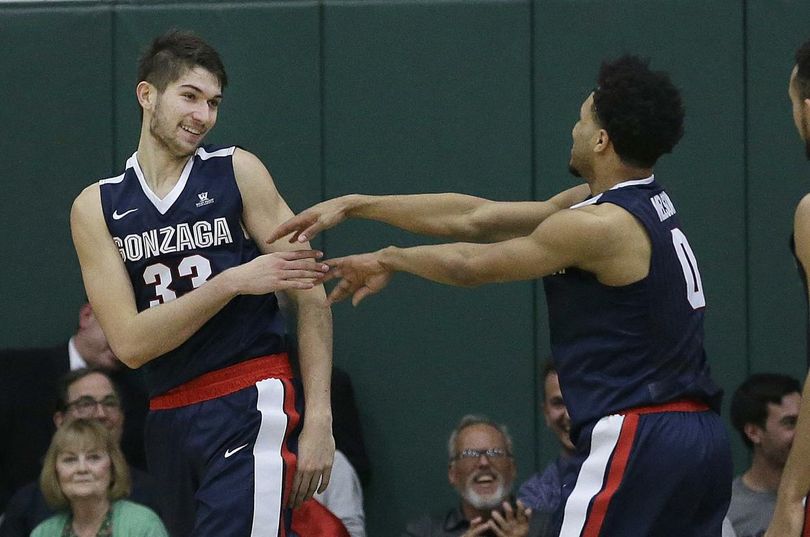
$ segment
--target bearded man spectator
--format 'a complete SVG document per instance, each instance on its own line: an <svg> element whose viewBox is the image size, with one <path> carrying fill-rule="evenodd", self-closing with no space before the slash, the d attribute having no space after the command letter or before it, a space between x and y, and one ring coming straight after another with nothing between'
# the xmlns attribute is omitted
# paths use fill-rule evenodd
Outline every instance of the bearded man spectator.
<svg viewBox="0 0 810 537"><path fill-rule="evenodd" d="M460 505L440 515L427 515L410 522L402 537L462 537L485 536L524 537L541 535L547 521L546 516L536 517L520 501L514 501L511 491L516 474L516 466L512 450L512 441L505 426L479 415L468 415L463 417L451 434L448 443L448 480L460 496Z"/></svg>

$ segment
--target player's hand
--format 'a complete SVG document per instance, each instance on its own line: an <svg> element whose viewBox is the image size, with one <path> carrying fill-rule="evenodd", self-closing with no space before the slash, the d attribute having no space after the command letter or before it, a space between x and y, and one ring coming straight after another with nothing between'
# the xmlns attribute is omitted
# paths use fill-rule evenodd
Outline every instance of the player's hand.
<svg viewBox="0 0 810 537"><path fill-rule="evenodd" d="M804 520L804 507L801 501L793 502L783 501L781 497L777 503L774 515L764 537L800 537L802 531Z"/></svg>
<svg viewBox="0 0 810 537"><path fill-rule="evenodd" d="M324 282L336 278L341 278L338 284L330 293L327 298L329 305L352 296L352 305L357 306L364 298L381 290L389 283L394 273L380 263L378 259L378 252L331 259L324 261L331 268L324 278Z"/></svg>
<svg viewBox="0 0 810 537"><path fill-rule="evenodd" d="M309 418L305 417L303 428L299 437L296 470L288 502L288 507L297 508L305 501L312 497L315 492L322 492L326 490L330 479L334 456L335 446L331 428L331 420L320 420L315 417Z"/></svg>
<svg viewBox="0 0 810 537"><path fill-rule="evenodd" d="M239 294L262 295L277 291L292 289L309 289L320 283L321 279L328 270L328 266L315 260L322 256L321 252L313 250L300 250L296 251L284 251L261 255L247 263L232 268L225 271L234 281Z"/></svg>
<svg viewBox="0 0 810 537"><path fill-rule="evenodd" d="M291 233L289 239L290 243L311 241L321 232L337 225L346 219L346 212L350 205L350 196L344 196L319 203L291 218L276 228L267 239L267 243L270 244Z"/></svg>
<svg viewBox="0 0 810 537"><path fill-rule="evenodd" d="M499 537L527 537L529 530L529 522L531 514L531 509L527 508L518 500L514 509L508 502L503 502L503 515L496 510L492 511L492 517L489 522L493 532Z"/></svg>

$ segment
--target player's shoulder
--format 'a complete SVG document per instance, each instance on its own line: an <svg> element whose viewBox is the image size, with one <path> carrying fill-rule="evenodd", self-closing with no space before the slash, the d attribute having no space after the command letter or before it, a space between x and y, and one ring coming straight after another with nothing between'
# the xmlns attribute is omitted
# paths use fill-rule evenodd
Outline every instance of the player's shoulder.
<svg viewBox="0 0 810 537"><path fill-rule="evenodd" d="M810 193L804 195L797 205L795 213L797 220L800 216L805 219L810 219Z"/></svg>
<svg viewBox="0 0 810 537"><path fill-rule="evenodd" d="M274 187L273 180L269 172L258 156L246 150L237 147L233 155L233 162L234 176L239 187L244 193L255 188L266 188L268 184Z"/></svg>
<svg viewBox="0 0 810 537"><path fill-rule="evenodd" d="M234 147L233 158L234 168L238 171L248 172L260 169L265 169L264 165L258 156L251 152L240 147Z"/></svg>
<svg viewBox="0 0 810 537"><path fill-rule="evenodd" d="M77 210L88 209L100 204L100 189L101 187L100 182L94 182L83 189L74 199L73 206L74 211Z"/></svg>

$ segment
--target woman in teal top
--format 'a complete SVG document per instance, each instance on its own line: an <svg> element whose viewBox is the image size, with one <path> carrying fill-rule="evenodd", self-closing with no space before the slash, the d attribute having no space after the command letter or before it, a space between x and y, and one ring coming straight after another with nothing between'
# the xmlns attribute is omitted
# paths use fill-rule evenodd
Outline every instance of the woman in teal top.
<svg viewBox="0 0 810 537"><path fill-rule="evenodd" d="M30 537L168 537L167 531L157 515L146 507L123 499L129 494L130 482L127 465L118 445L105 427L95 420L79 419L64 424L57 431L46 454L40 481L44 497L50 506L61 511L35 528Z"/></svg>

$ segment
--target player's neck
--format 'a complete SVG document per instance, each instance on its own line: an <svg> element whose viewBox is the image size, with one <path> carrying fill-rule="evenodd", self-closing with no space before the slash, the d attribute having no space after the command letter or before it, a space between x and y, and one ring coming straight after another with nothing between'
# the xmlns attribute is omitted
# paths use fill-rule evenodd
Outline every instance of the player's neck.
<svg viewBox="0 0 810 537"><path fill-rule="evenodd" d="M163 198L177 184L183 169L191 156L177 156L172 153L151 135L142 135L138 146L137 155L138 164L143 172L145 181L157 196Z"/></svg>
<svg viewBox="0 0 810 537"><path fill-rule="evenodd" d="M653 174L653 169L629 166L619 161L617 162L609 162L602 166L595 166L593 177L588 179L592 194L597 195L610 189L616 185L627 181L647 178Z"/></svg>
<svg viewBox="0 0 810 537"><path fill-rule="evenodd" d="M742 478L745 485L749 488L758 492L774 492L778 489L783 469L770 464L761 456L755 454L753 458L751 467L743 474Z"/></svg>

